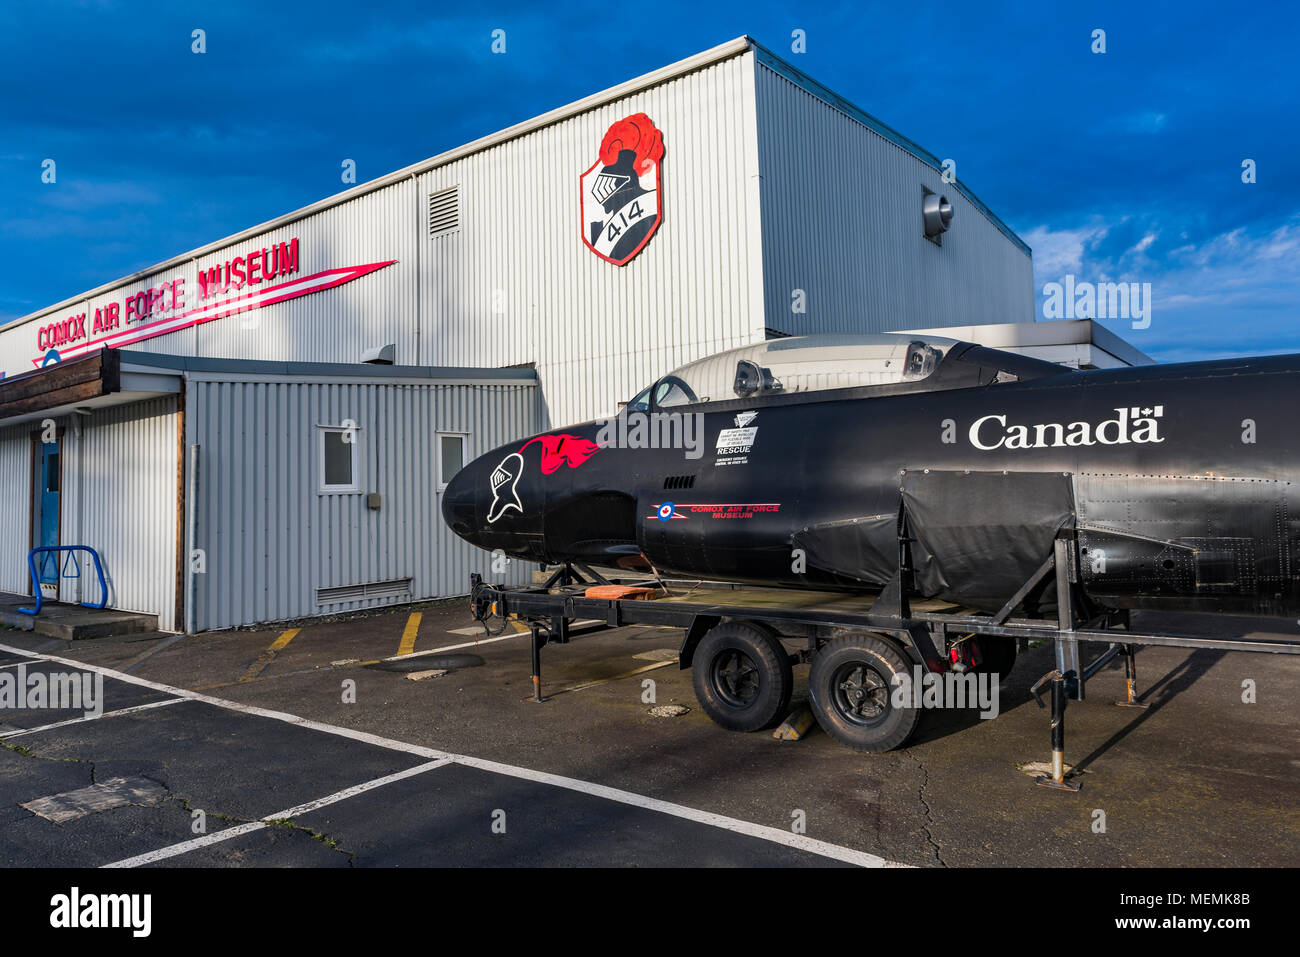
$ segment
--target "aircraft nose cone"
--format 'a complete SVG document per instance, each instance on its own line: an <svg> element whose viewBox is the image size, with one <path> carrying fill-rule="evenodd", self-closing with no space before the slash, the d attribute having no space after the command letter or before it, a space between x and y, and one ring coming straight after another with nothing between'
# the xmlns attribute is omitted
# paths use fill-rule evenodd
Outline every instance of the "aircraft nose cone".
<svg viewBox="0 0 1300 957"><path fill-rule="evenodd" d="M462 468L451 480L443 491L441 507L444 520L455 533L468 541L474 542L478 525L476 514L476 492L469 468Z"/></svg>

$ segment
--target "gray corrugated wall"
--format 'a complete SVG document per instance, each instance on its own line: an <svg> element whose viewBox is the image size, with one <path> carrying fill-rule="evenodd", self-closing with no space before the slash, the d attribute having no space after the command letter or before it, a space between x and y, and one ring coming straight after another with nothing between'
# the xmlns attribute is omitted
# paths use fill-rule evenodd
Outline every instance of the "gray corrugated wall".
<svg viewBox="0 0 1300 957"><path fill-rule="evenodd" d="M1031 257L1004 235L972 202L942 181L940 173L914 155L761 63L755 67L762 196L764 294L768 326L790 333L867 332L945 325L1027 321L1035 319ZM921 217L923 186L948 198L955 210L954 222L939 248L923 236ZM807 293L807 313L791 312L794 289ZM935 131L919 130L922 140Z"/></svg>
<svg viewBox="0 0 1300 957"><path fill-rule="evenodd" d="M77 423L72 415L64 419L61 501L61 544L87 544L99 552L110 587L109 604L116 609L157 614L162 630L176 629L175 610L178 427L175 398L170 396L97 410ZM97 601L99 589L87 557L80 560L83 591L64 591L72 582L61 583L61 598Z"/></svg>
<svg viewBox="0 0 1300 957"><path fill-rule="evenodd" d="M355 610L409 600L385 598L318 606L316 589L411 577L415 599L465 593L470 572L489 572L490 555L459 540L442 522L437 484L434 434L445 431L469 432L468 458L535 430L537 389L525 386L346 382L234 381L192 378L187 399L187 443L200 445L197 546L206 552L206 573L196 576L196 629L201 630ZM319 494L317 425L341 425L351 418L359 428L362 494ZM491 577L523 583L531 569L514 562L509 574ZM364 492L381 493L382 509L368 510Z"/></svg>
<svg viewBox="0 0 1300 957"><path fill-rule="evenodd" d="M29 589L29 575L26 563L26 555L30 544L32 456L30 434L34 424L25 424L0 430L0 507L0 531L3 535L4 547L0 549L0 590L16 594L27 594Z"/></svg>

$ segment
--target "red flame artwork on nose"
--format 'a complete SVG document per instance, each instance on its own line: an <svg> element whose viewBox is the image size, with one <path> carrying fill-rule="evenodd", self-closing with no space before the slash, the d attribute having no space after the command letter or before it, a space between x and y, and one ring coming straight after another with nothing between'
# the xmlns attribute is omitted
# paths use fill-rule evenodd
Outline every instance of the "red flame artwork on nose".
<svg viewBox="0 0 1300 957"><path fill-rule="evenodd" d="M594 441L577 436L565 434L539 436L531 439L520 448L521 454L530 444L541 443L542 451L540 468L544 475L552 474L565 464L572 468L580 466L600 448Z"/></svg>
<svg viewBox="0 0 1300 957"><path fill-rule="evenodd" d="M634 168L638 174L644 174L663 157L664 149L661 133L645 113L637 113L615 122L607 131L602 141L599 156L602 164L608 166L616 164L621 150L632 150L635 154Z"/></svg>

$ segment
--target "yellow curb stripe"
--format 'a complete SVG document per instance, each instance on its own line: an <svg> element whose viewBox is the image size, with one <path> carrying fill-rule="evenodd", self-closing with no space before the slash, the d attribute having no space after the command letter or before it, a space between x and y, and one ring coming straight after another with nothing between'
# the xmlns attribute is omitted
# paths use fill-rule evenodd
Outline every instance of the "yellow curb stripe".
<svg viewBox="0 0 1300 957"><path fill-rule="evenodd" d="M287 646L302 629L293 628L285 631L253 662L237 680L239 683L255 679L274 659L280 650Z"/></svg>
<svg viewBox="0 0 1300 957"><path fill-rule="evenodd" d="M271 652L277 652L282 649L299 633L301 629L289 629L282 633L272 644L269 649Z"/></svg>
<svg viewBox="0 0 1300 957"><path fill-rule="evenodd" d="M422 618L422 613L417 612L409 615L407 622L404 629L397 655L402 656L411 654L414 650L419 628Z"/></svg>

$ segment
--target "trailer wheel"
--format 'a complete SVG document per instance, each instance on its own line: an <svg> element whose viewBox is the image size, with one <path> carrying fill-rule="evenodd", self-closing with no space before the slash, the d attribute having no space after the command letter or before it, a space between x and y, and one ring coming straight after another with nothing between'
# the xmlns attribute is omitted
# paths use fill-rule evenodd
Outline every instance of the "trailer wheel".
<svg viewBox="0 0 1300 957"><path fill-rule="evenodd" d="M748 732L773 726L784 716L789 704L793 681L789 656L774 633L753 625L737 622L729 622L713 628L703 638L694 653L692 666L694 687L700 706L713 721L728 730Z"/></svg>
<svg viewBox="0 0 1300 957"><path fill-rule="evenodd" d="M1004 636L980 635L977 639L982 661L975 671L996 674L1000 683L1004 680L1012 669L1017 658L1016 639Z"/></svg>
<svg viewBox="0 0 1300 957"><path fill-rule="evenodd" d="M884 752L900 746L911 736L920 719L920 710L910 706L897 708L891 699L894 688L891 680L895 674L910 674L911 662L891 643L869 634L828 641L812 659L809 682L810 703L819 724L826 733L840 744L860 752Z"/></svg>

